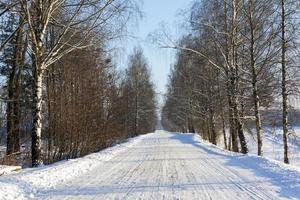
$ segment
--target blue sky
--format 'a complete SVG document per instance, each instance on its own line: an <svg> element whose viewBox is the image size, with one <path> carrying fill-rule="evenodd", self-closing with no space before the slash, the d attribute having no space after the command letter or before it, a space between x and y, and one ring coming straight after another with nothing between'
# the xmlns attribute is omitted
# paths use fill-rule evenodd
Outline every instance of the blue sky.
<svg viewBox="0 0 300 200"><path fill-rule="evenodd" d="M148 35L154 32L159 29L162 23L166 25L171 33L174 37L174 40L180 36L183 30L178 27L180 27L179 22L183 17L179 16L180 10L184 9L188 7L191 1L189 0L143 0L143 3L141 3L141 9L143 13L143 19L139 20L137 24L134 24L129 27L129 32L134 36L126 41L125 53L121 54L124 56L126 55L126 58L121 58L124 59L123 63L127 64L127 55L131 53L134 46L140 46L144 49L144 53L150 66L152 70L153 80L156 90L159 94L158 98L161 104L162 98L161 94L165 93L166 89L166 85L168 81L168 75L170 71L170 68L174 62L174 56L176 52L173 50L165 49L161 49L157 47L157 45L151 43L148 39Z"/></svg>

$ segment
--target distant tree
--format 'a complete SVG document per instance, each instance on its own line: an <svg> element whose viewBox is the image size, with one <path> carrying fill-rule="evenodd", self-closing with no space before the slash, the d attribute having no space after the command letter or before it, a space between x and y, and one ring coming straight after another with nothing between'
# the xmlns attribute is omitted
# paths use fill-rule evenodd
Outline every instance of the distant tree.
<svg viewBox="0 0 300 200"><path fill-rule="evenodd" d="M128 100L128 104L130 112L128 119L130 128L129 132L133 134L134 136L150 132L154 130L157 122L156 109L156 98L154 89L151 80L149 67L143 53L142 49L138 48L135 48L133 54L129 58L129 66L126 72L126 80Z"/></svg>

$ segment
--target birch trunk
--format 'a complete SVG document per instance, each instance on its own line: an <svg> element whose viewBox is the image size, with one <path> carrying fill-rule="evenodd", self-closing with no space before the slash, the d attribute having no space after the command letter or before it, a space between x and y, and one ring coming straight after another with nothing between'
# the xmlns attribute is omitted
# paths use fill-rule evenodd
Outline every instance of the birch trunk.
<svg viewBox="0 0 300 200"><path fill-rule="evenodd" d="M231 87L232 103L234 115L235 125L236 131L240 141L241 149L242 153L246 154L248 151L243 129L243 122L241 118L240 111L239 106L240 108L239 90L240 90L239 85L239 73L237 45L238 45L238 20L239 0L232 0L232 7L233 11L232 18L232 22L231 43L231 64L230 68L231 74ZM237 152L238 148L234 142L237 142L236 134L235 133L233 140L233 150Z"/></svg>
<svg viewBox="0 0 300 200"><path fill-rule="evenodd" d="M289 163L288 152L288 105L287 80L286 82L287 76L287 62L286 53L287 49L286 30L286 21L285 14L286 16L285 9L285 0L281 0L281 38L282 58L281 57L282 72L282 115L283 136L284 150L284 161L287 165Z"/></svg>
<svg viewBox="0 0 300 200"><path fill-rule="evenodd" d="M262 131L261 118L259 109L260 105L259 98L257 92L257 81L254 77L252 82L253 88L253 97L254 103L255 121L256 126L257 140L257 154L261 156L262 154L263 156L263 152L262 148L263 146L262 137Z"/></svg>
<svg viewBox="0 0 300 200"><path fill-rule="evenodd" d="M259 109L260 107L260 100L258 94L258 90L257 81L258 83L257 76L257 72L255 58L255 32L255 28L253 16L254 14L253 6L253 1L251 0L249 6L249 16L250 32L251 36L250 47L250 62L252 73L252 95L254 106L255 122L256 126L257 142L257 152L258 156L263 154L262 149L263 142L262 141L262 136L261 117Z"/></svg>
<svg viewBox="0 0 300 200"><path fill-rule="evenodd" d="M230 112L229 110L230 117L232 141L232 149L235 153L239 151L238 146L238 140L237 138L238 134L237 130L238 126L237 122L237 105L236 92L237 86L236 88L237 80L235 68L236 66L236 56L237 24L237 1L235 0L231 0L232 6L231 26L230 33L230 42L228 50L228 62L230 66L229 65L228 81L228 85L229 106Z"/></svg>
<svg viewBox="0 0 300 200"><path fill-rule="evenodd" d="M34 70L34 91L33 96L34 94L33 103L33 120L32 143L32 165L33 167L38 166L43 164L42 151L42 134L41 136L42 128L42 90L43 72L37 63L36 67L38 68Z"/></svg>
<svg viewBox="0 0 300 200"><path fill-rule="evenodd" d="M230 147L231 147L230 149L235 152L238 152L238 144L236 128L236 122L234 114L234 110L233 99L232 97L234 93L234 82L233 78L229 78L231 77L227 78L229 79L227 84L228 108L229 109L228 112L229 116L230 132L231 142Z"/></svg>
<svg viewBox="0 0 300 200"><path fill-rule="evenodd" d="M243 96L240 92L239 75L239 69L237 63L236 65L235 67L236 75L235 73L236 80L234 92L234 98L233 102L234 106L234 114L236 123L236 127L241 147L241 151L243 154L247 154L248 153L248 149L245 136L244 133L244 122L242 121L243 115L243 104L240 99L239 96ZM235 59L237 59L237 55L235 55ZM235 64L236 63L238 62L236 60Z"/></svg>

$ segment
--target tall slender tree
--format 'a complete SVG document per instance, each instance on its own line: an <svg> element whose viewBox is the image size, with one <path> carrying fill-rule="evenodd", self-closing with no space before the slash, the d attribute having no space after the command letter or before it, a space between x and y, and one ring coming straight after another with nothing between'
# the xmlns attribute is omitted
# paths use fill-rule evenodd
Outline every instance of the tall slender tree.
<svg viewBox="0 0 300 200"><path fill-rule="evenodd" d="M129 113L129 121L131 129L129 131L135 136L153 131L155 128L157 122L156 109L156 98L154 89L150 77L150 69L144 56L141 48L135 48L133 53L129 59L129 66L126 75L127 79L126 82L128 91L127 92L129 96L129 106L131 113Z"/></svg>

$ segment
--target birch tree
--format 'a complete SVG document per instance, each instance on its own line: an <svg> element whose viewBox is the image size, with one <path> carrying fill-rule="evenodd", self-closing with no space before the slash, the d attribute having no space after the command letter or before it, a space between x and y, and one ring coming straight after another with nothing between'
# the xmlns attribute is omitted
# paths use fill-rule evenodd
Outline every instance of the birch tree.
<svg viewBox="0 0 300 200"><path fill-rule="evenodd" d="M299 14L299 2L291 0L279 0L280 26L280 41L281 57L280 61L281 69L281 86L282 108L282 125L283 133L284 155L284 162L288 164L289 163L288 146L289 127L288 114L289 114L288 109L289 109L288 98L290 87L288 76L289 75L288 70L289 72L288 64L292 65L293 61L291 58L292 51L295 40L294 34L296 34L297 26L297 20L295 20Z"/></svg>
<svg viewBox="0 0 300 200"><path fill-rule="evenodd" d="M271 68L271 67L275 68L274 62L274 58L278 55L278 51L274 47L275 39L277 31L275 21L276 17L275 12L275 8L268 5L272 4L272 0L260 1L253 0L249 0L244 2L244 10L243 12L245 16L245 30L243 40L246 48L241 54L245 53L246 62L245 64L249 70L248 70L251 77L246 83L251 83L252 87L252 97L255 122L256 133L257 137L257 155L263 155L262 148L263 143L262 138L262 125L260 109L262 104L261 100L263 98L259 96L263 95L259 92L261 87L259 82L264 82L263 77L262 79L261 74L266 72L266 67ZM269 82L265 82L265 88L272 83L270 80ZM251 56L247 59L249 54ZM269 73L272 73L270 69Z"/></svg>
<svg viewBox="0 0 300 200"><path fill-rule="evenodd" d="M41 138L42 126L42 107L43 85L43 78L48 67L55 63L63 57L73 51L83 49L95 44L95 41L89 39L100 33L104 33L111 34L106 38L101 38L101 40L116 37L126 21L131 12L128 11L132 9L131 1L127 0L111 0L107 1L97 0L92 1L84 0L53 0L49 1L39 0L21 0L21 5L28 27L30 35L30 48L32 56L32 61L34 81L34 92L33 113L34 119L32 135L32 165L37 166L43 164L42 153L42 142ZM50 27L54 27L57 32L57 36L50 49L46 47L47 37ZM57 14L62 11L65 13L64 18ZM81 36L81 40L74 40L79 33Z"/></svg>

